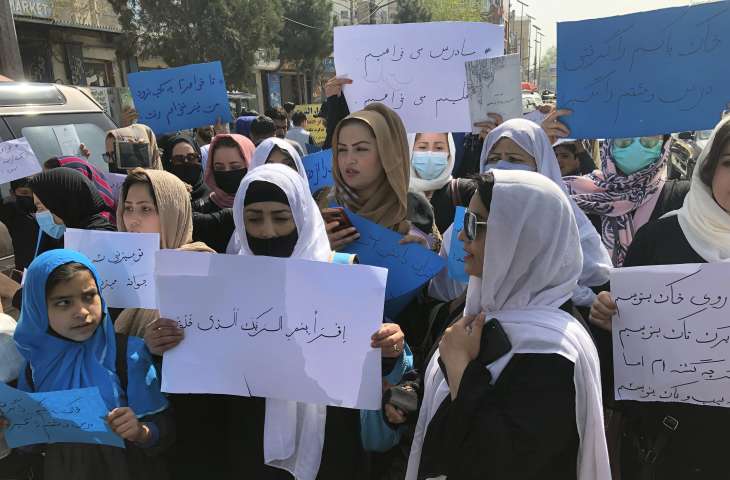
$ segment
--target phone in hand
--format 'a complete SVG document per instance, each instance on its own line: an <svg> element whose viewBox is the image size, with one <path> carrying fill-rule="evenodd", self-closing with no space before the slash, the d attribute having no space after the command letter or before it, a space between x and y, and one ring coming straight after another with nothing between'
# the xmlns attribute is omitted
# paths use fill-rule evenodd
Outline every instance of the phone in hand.
<svg viewBox="0 0 730 480"><path fill-rule="evenodd" d="M480 341L480 350L476 360L482 365L486 366L492 363L508 353L513 349L509 338L498 320L494 318L487 321L482 330ZM438 358L438 362L445 379L448 382L447 370L442 358Z"/></svg>
<svg viewBox="0 0 730 480"><path fill-rule="evenodd" d="M325 224L328 224L334 222L338 222L338 224L332 232L335 233L353 226L350 220L347 216L343 208L339 207L335 208L324 209L322 213Z"/></svg>
<svg viewBox="0 0 730 480"><path fill-rule="evenodd" d="M150 167L150 155L148 145L147 143L128 142L124 141L118 141L116 144L116 157L117 167L121 169L132 169L137 167L148 168Z"/></svg>

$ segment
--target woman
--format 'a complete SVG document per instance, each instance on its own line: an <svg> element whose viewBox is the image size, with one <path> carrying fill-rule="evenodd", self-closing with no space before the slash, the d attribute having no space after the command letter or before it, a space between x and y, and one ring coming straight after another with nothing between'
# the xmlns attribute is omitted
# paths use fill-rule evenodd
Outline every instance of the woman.
<svg viewBox="0 0 730 480"><path fill-rule="evenodd" d="M563 190L567 191L560 172L560 168L553 149L543 128L531 121L522 119L513 119L503 123L489 133L485 141L481 159L482 171L493 169L520 170L535 171L550 179ZM590 307L595 296L589 287L602 286L608 281L611 260L595 229L586 215L572 202L580 234L581 247L583 252L583 270L579 280L579 288L574 292L573 301L578 307Z"/></svg>
<svg viewBox="0 0 730 480"><path fill-rule="evenodd" d="M106 204L93 183L78 171L64 166L43 172L29 179L29 186L35 195L36 219L42 232L37 239L36 256L46 250L63 247L62 237L66 228L72 228L90 230L115 231L116 229L103 215L107 208Z"/></svg>
<svg viewBox="0 0 730 480"><path fill-rule="evenodd" d="M188 192L182 181L169 172L153 170L134 169L129 174L123 185L117 213L119 220L118 228L120 232L144 233L160 233L160 249L175 249L191 251L214 252L203 243L192 243L192 211ZM125 309L115 321L116 332L143 337L147 326L159 318L158 310L136 309Z"/></svg>
<svg viewBox="0 0 730 480"><path fill-rule="evenodd" d="M652 476L643 478L681 479L721 478L727 475L724 444L725 433L730 427L730 413L727 409L678 403L640 402L617 402L624 416L624 433L621 452L622 479L627 480L638 479L637 472L643 472ZM695 166L690 189L681 208L643 226L637 233L627 252L624 267L714 262L730 262L730 116L718 124ZM601 292L591 308L590 320L594 324L610 332L612 316L616 313L616 305L609 292ZM661 421L669 416L678 421L679 428L670 432L663 427ZM605 362L612 366L612 350L608 348L602 353ZM653 464L646 462L646 454L649 450L656 454ZM610 348L610 333L606 337Z"/></svg>
<svg viewBox="0 0 730 480"><path fill-rule="evenodd" d="M138 143L145 144L147 149L150 165L143 168L155 170L162 170L163 168L155 134L148 126L141 124L134 124L127 127L118 129L110 130L107 134L105 145L106 153L102 155L106 161L110 164L110 172L116 173L127 174L127 169L118 168L117 149L117 143L121 142Z"/></svg>
<svg viewBox="0 0 730 480"><path fill-rule="evenodd" d="M201 151L195 140L186 135L178 135L171 139L164 151L162 161L165 170L171 172L186 184L191 186L191 199L194 211L201 208L210 195L210 190L204 182L204 173L201 161Z"/></svg>
<svg viewBox="0 0 730 480"><path fill-rule="evenodd" d="M205 168L205 182L212 192L207 200L197 211L201 213L212 213L223 209L232 207L236 192L241 181L248 171L255 147L249 139L241 135L235 134L218 134L211 142L209 152L209 158Z"/></svg>
<svg viewBox="0 0 730 480"><path fill-rule="evenodd" d="M333 135L333 175L335 184L333 189L323 189L318 199L321 208L334 204L342 206L371 221L405 236L404 242L416 242L437 249L440 236L433 222L421 229L415 227L408 217L408 189L411 165L409 160L407 138L402 121L394 111L379 103L374 103L350 115L340 122ZM353 227L337 230L338 222L332 222L326 225L333 250L337 250L357 239L359 235Z"/></svg>
<svg viewBox="0 0 730 480"><path fill-rule="evenodd" d="M107 219L114 225L116 224L116 201L114 197L113 190L104 177L104 174L87 161L77 157L64 157L62 158L54 157L44 162L44 169L48 170L61 167L71 168L80 172L93 183L107 207L102 214Z"/></svg>
<svg viewBox="0 0 730 480"><path fill-rule="evenodd" d="M293 169L303 177L306 182L307 188L309 186L306 172L301 157L292 144L285 140L275 137L263 140L256 149L252 157L249 170L251 170L265 164L283 164Z"/></svg>
<svg viewBox="0 0 730 480"><path fill-rule="evenodd" d="M411 160L410 183L409 187L410 191L424 194L432 205L437 228L443 234L453 222L456 207L459 202L459 181L452 178L455 160L455 144L451 133L420 133L418 134L408 134L408 140Z"/></svg>
<svg viewBox="0 0 730 480"><path fill-rule="evenodd" d="M380 412L367 413L355 410L267 399L234 399L241 406L231 410L240 413L240 419L233 422L238 432L248 432L243 444L239 449L247 464L241 474L253 478L291 478L278 471L265 467L264 463L291 472L295 479L319 479L364 478L367 464L363 443L369 437L365 430L373 428L371 416L375 416L382 422ZM234 216L237 232L242 241L240 255L262 255L304 259L329 263L331 254L323 220L304 180L291 169L278 165L265 165L250 172L240 186L234 206ZM390 373L384 380L392 384L398 383L411 358L403 342L403 335L397 325L385 324L373 336L372 348L382 348L383 357L395 362ZM317 445L316 438L324 438L324 445ZM303 430L291 426L301 422Z"/></svg>
<svg viewBox="0 0 730 480"><path fill-rule="evenodd" d="M568 313L570 298L577 285L582 266L579 234L570 202L564 192L546 178L532 173L496 171L482 179L470 204L465 228L460 235L466 249L465 266L470 277L465 316L447 329L425 372L425 391L409 461L407 480L446 477L468 479L531 479L550 478L590 480L610 479L610 475L603 423L598 356L586 329ZM485 320L497 319L504 332L504 337L488 325ZM481 352L480 344L493 347Z"/></svg>
<svg viewBox="0 0 730 480"><path fill-rule="evenodd" d="M150 480L167 478L165 466L159 455L174 440L167 400L160 391L159 376L141 339L116 336L104 301L99 292L99 278L93 263L81 254L68 250L60 249L45 253L35 259L28 269L21 317L14 335L18 349L27 362L27 368L19 376L19 389L31 392L48 392L80 388L97 387L108 412L104 419L112 430L125 440L125 448L79 443L60 443L45 445L43 479L88 479L107 478L111 480Z"/></svg>
<svg viewBox="0 0 730 480"><path fill-rule="evenodd" d="M611 255L614 266L623 266L627 251L638 229L645 224L679 208L689 188L689 183L685 181L667 180L667 162L671 154L671 141L665 142L662 136L605 140L601 150L601 170L582 177L569 177L564 180L574 201L591 219L602 236L603 242Z"/></svg>

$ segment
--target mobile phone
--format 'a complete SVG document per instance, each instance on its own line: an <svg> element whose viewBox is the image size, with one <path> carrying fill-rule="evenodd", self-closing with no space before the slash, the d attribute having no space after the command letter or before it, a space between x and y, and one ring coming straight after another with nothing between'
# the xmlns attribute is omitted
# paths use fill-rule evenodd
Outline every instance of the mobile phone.
<svg viewBox="0 0 730 480"><path fill-rule="evenodd" d="M386 393L385 403L390 403L406 414L417 411L418 407L418 395L415 390L399 385L390 388Z"/></svg>
<svg viewBox="0 0 730 480"><path fill-rule="evenodd" d="M511 351L512 346L510 341L500 322L494 318L487 321L482 330L480 341L480 349L479 354L476 360L481 364L485 366L490 364ZM448 381L446 366L440 357L438 361L444 377Z"/></svg>
<svg viewBox="0 0 730 480"><path fill-rule="evenodd" d="M150 158L148 144L146 143L142 143L119 141L116 144L116 157L117 167L121 169L130 169L138 167L149 168L150 164Z"/></svg>
<svg viewBox="0 0 730 480"><path fill-rule="evenodd" d="M353 226L350 220L347 216L343 208L339 207L327 209L322 212L323 218L326 224L334 222L338 222L338 226L333 230L333 233L349 228Z"/></svg>

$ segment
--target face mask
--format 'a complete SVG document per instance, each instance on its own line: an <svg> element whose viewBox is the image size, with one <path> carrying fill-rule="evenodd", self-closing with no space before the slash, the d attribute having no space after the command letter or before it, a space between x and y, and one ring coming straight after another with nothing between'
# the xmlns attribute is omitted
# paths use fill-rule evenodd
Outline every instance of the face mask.
<svg viewBox="0 0 730 480"><path fill-rule="evenodd" d="M613 146L611 152L614 158L616 166L626 175L630 175L639 171L654 163L659 159L662 147L661 142L652 148L644 147L637 138L633 143L627 147L619 147Z"/></svg>
<svg viewBox="0 0 730 480"><path fill-rule="evenodd" d="M295 228L290 234L283 236L264 239L253 237L247 233L247 239L249 247L254 254L258 256L265 256L286 258L291 256L298 240L298 232Z"/></svg>
<svg viewBox="0 0 730 480"><path fill-rule="evenodd" d="M413 152L412 162L412 166L420 178L426 180L433 180L439 178L447 168L448 164L448 153L444 152L420 151Z"/></svg>
<svg viewBox="0 0 730 480"><path fill-rule="evenodd" d="M193 186L197 183L200 178L202 171L202 166L195 164L180 164L176 165L172 165L169 171L179 178L183 182Z"/></svg>
<svg viewBox="0 0 730 480"><path fill-rule="evenodd" d="M487 171L494 169L501 170L517 170L535 172L534 168L526 164L518 163L513 163L505 160L501 160L491 165L487 165Z"/></svg>
<svg viewBox="0 0 730 480"><path fill-rule="evenodd" d="M32 197L24 196L17 196L16 199L16 204L21 211L26 213L35 212L35 206L34 201Z"/></svg>
<svg viewBox="0 0 730 480"><path fill-rule="evenodd" d="M65 230L65 225L60 225L55 223L52 215L50 211L43 211L45 212L36 213L35 216L37 222L41 230L52 238L57 239L61 238L64 234Z"/></svg>
<svg viewBox="0 0 730 480"><path fill-rule="evenodd" d="M246 168L228 171L214 171L214 178L219 188L230 195L235 195L240 184L247 172Z"/></svg>

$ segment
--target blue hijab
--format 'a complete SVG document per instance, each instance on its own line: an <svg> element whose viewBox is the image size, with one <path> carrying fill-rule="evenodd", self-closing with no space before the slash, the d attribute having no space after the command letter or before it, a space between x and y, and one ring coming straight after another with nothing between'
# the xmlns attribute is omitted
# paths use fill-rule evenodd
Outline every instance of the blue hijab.
<svg viewBox="0 0 730 480"><path fill-rule="evenodd" d="M251 134L251 125L253 121L258 117L255 116L243 116L237 118L235 128L237 133L245 136L250 138Z"/></svg>
<svg viewBox="0 0 730 480"><path fill-rule="evenodd" d="M127 354L128 374L127 392L122 391L116 371L116 348L115 333L105 302L102 297L103 319L92 336L84 342L78 342L63 338L50 331L46 295L47 279L55 269L62 265L74 262L84 265L94 276L98 289L99 280L98 273L90 260L80 253L64 249L56 249L44 253L36 258L28 267L24 284L21 315L14 336L15 341L21 354L30 364L35 391L44 392L97 386L110 412L113 408L129 406L139 418L167 409L167 401L160 391L159 378L148 351L140 337L129 337ZM20 375L18 388L27 391L31 390L24 375Z"/></svg>

